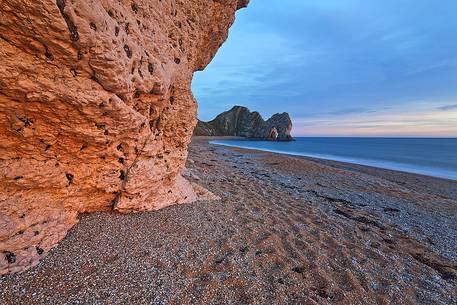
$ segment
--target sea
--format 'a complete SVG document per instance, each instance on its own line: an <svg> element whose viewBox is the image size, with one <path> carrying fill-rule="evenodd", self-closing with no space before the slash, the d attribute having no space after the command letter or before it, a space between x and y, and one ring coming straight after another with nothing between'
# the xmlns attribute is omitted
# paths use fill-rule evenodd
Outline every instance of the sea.
<svg viewBox="0 0 457 305"><path fill-rule="evenodd" d="M294 137L295 141L286 142L278 141L257 141L240 139L216 140L209 142L214 144L265 151L296 156L303 156L338 161L394 170L450 179L457 180L457 138L384 138L352 137Z"/></svg>

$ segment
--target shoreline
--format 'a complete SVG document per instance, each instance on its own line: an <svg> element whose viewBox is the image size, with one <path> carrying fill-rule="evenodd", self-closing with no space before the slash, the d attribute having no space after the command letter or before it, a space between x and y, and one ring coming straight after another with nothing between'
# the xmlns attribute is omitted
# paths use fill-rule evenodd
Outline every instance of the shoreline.
<svg viewBox="0 0 457 305"><path fill-rule="evenodd" d="M457 177L454 179L455 173L449 170L403 163L392 161L385 161L372 159L356 158L337 156L339 155L305 153L281 151L282 150L262 149L257 147L243 146L239 146L235 144L223 143L217 142L220 141L234 140L245 141L261 141L263 140L249 139L238 137L209 137L209 144L252 150L260 151L279 154L290 156L308 158L312 160L318 160L338 162L346 164L350 164L399 172L419 175L429 177L442 179L457 182Z"/></svg>
<svg viewBox="0 0 457 305"><path fill-rule="evenodd" d="M329 161L213 145L204 138L194 138L190 146L185 177L222 198L214 201L203 201L173 206L154 212L123 214L110 212L85 214L62 242L49 253L36 267L22 273L0 277L0 298L7 303L133 303L265 304L277 303L328 304L457 304L457 195L454 183L441 179Z"/></svg>
<svg viewBox="0 0 457 305"><path fill-rule="evenodd" d="M251 149L210 143L211 141L229 138L225 137L195 137L194 141L199 142L203 140L208 145L215 145L244 154L248 156L256 155L268 160L276 159L286 163L282 165L279 169L285 175L306 173L306 165L313 164L330 168L332 170L343 171L343 176L347 175L349 176L360 175L359 179L369 179L373 178L382 180L375 183L389 183L393 186L400 187L401 191L424 193L440 200L452 201L449 212L450 214L455 213L449 220L453 225L457 237L457 181L438 177L389 169L346 162L316 158L305 156L298 156L255 149ZM452 251L443 251L440 253L457 264L457 241L452 241L451 233L447 240L453 244ZM410 231L409 226L404 223L405 219L395 219L389 215L386 220L394 223L406 232ZM410 234L420 240L424 240L429 237L411 231ZM440 232L436 230L435 235L436 242L440 242L439 236ZM434 214L439 206L439 204L432 209ZM417 211L408 211L412 214L417 214ZM386 208L396 210L396 207L390 207ZM371 209L367 212L373 213L375 210ZM431 203L423 203L429 207ZM428 223L427 225L431 226L434 224ZM240 137L230 137L236 139ZM443 244L442 249L446 248Z"/></svg>

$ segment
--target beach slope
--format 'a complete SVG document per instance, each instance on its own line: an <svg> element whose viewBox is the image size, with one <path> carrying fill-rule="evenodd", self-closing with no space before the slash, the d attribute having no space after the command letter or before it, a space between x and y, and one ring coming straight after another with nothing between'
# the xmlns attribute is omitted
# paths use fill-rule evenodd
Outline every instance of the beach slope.
<svg viewBox="0 0 457 305"><path fill-rule="evenodd" d="M84 303L229 304L457 304L457 285L457 189L454 181L342 163L238 149L208 144L209 138L194 138L190 146L189 160L184 174L189 180L210 190L222 199L174 206L159 211L124 215L112 212L83 215L80 221L63 241L35 268L20 274L3 276L0 280L0 298L6 303L72 303L79 301Z"/></svg>

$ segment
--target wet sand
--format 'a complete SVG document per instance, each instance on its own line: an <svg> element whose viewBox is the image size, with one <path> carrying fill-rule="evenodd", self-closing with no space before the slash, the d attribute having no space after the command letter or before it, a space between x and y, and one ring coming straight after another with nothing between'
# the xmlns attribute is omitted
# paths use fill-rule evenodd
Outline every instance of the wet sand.
<svg viewBox="0 0 457 305"><path fill-rule="evenodd" d="M7 304L68 303L227 304L457 304L457 182L453 181L338 162L288 156L207 144L207 138L195 138L190 147L187 175L189 179L205 187L222 199L210 202L204 201L167 208L157 212L122 215L115 213L98 213L82 215L80 223L73 228L65 239L36 267L21 274L0 277L0 300Z"/></svg>

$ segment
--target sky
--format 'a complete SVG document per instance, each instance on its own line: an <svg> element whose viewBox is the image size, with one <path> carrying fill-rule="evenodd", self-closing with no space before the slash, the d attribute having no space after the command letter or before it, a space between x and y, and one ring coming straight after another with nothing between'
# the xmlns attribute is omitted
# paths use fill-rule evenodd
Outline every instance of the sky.
<svg viewBox="0 0 457 305"><path fill-rule="evenodd" d="M196 73L192 85L194 94L199 104L199 119L208 120L236 105L241 105L260 112L265 119L278 112L288 112L293 120L293 136L406 136L457 137L457 0L273 0L251 0L248 7L237 12L236 21L230 30L229 37L205 71Z"/></svg>

